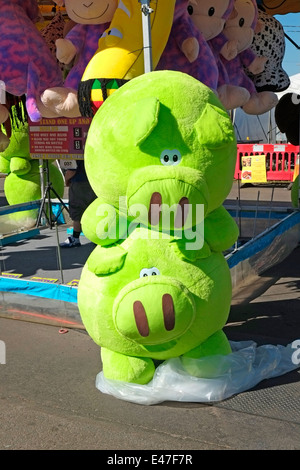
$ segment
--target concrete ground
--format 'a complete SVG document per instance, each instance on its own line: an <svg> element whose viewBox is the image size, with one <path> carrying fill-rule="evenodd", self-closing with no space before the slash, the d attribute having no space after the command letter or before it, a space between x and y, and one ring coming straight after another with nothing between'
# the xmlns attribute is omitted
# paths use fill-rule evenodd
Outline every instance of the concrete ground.
<svg viewBox="0 0 300 470"><path fill-rule="evenodd" d="M151 406L134 404L102 393L95 388L95 377L101 369L99 349L83 329L72 328L61 331L60 327L5 318L0 317L0 347L5 346L6 362L0 366L0 450L101 450L106 459L125 450L137 456L144 450L149 450L153 455L163 451L173 450L177 453L205 450L300 450L300 369L296 370L276 378L265 380L252 389L215 404L166 402ZM285 345L300 337L300 246L280 264L271 268L250 285L243 286L234 296L225 332L230 340L252 339L259 344L278 344ZM278 188L278 202L289 204L289 191L285 188ZM243 200L256 201L257 188L253 188L250 193L243 188ZM264 195L265 201L271 200L270 188L265 188ZM235 201L237 188L234 184L231 200ZM71 250L72 261L70 270L77 255Z"/></svg>

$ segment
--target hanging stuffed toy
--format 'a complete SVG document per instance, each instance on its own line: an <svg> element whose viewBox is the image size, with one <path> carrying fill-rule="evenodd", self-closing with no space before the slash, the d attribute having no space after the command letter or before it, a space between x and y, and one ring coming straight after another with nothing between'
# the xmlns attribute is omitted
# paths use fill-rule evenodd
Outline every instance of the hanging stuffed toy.
<svg viewBox="0 0 300 470"><path fill-rule="evenodd" d="M263 91L258 93L253 82L245 73L244 68L246 68L255 75L262 72L264 69L267 58L263 57L258 57L250 48L253 39L254 33L261 26L258 22L258 12L255 0L235 0L234 6L237 12L237 16L226 21L223 31L228 40L236 40L238 45L238 55L233 60L227 60L221 57L226 68L230 82L232 85L246 88L250 94L250 98L242 107L247 114L253 114L257 115L265 113L274 107L278 101L276 94L270 91Z"/></svg>
<svg viewBox="0 0 300 470"><path fill-rule="evenodd" d="M40 29L40 32L46 43L50 51L57 61L62 73L65 71L64 66L61 62L59 62L56 56L56 41L64 36L64 32L66 23L61 12L57 10L57 12L53 18L44 28Z"/></svg>
<svg viewBox="0 0 300 470"><path fill-rule="evenodd" d="M258 12L258 17L259 21L262 26L261 30L254 35L253 41L250 47L258 57L262 56L267 58L268 60L265 65L263 72L255 75L252 74L246 70L247 75L251 78L258 92L267 91L280 92L286 90L290 84L290 80L288 75L283 68L282 63L285 53L285 40L283 28L281 24L276 18L265 13L259 9Z"/></svg>
<svg viewBox="0 0 300 470"><path fill-rule="evenodd" d="M6 134L7 133L4 133L2 128L2 124L6 122L9 116L9 111L8 113L7 107L2 104L0 104L0 152L4 151L6 149L9 144L9 139Z"/></svg>
<svg viewBox="0 0 300 470"><path fill-rule="evenodd" d="M218 70L217 92L220 100L226 109L229 110L239 107L246 103L250 97L249 93L245 88L237 86L231 85L226 69L221 59L221 55L228 60L235 58L238 53L237 44L237 40L228 40L223 33L224 24L227 20L235 17L238 14L234 8L234 0L189 0L187 10L194 25L201 33L212 51Z"/></svg>
<svg viewBox="0 0 300 470"><path fill-rule="evenodd" d="M143 15L140 2L136 0L119 0L118 6L108 29L99 40L98 49L88 64L82 77L78 92L79 107L82 115L92 117L108 96L129 80L144 73L144 43L142 23ZM151 47L153 68L155 68L167 42L171 28L174 11L175 0L158 2L153 0L149 5L151 10L150 19L152 49Z"/></svg>
<svg viewBox="0 0 300 470"><path fill-rule="evenodd" d="M93 118L85 146L85 167L88 178L97 198L86 210L82 218L82 225L85 235L96 244L109 245L120 239L136 222L155 230L168 230L176 233L195 228L191 235L196 243L201 239L201 222L205 216L205 239L212 250L220 251L230 248L238 236L237 225L222 205L231 188L236 161L236 140L230 118L212 90L189 75L174 71L155 71L144 74L125 84L106 100ZM203 213L198 214L197 209L203 209Z"/></svg>
<svg viewBox="0 0 300 470"><path fill-rule="evenodd" d="M300 89L299 94L293 93L285 93L280 99L278 103L275 108L275 120L278 127L280 131L286 135L287 141L296 146L300 144L299 130L300 124Z"/></svg>
<svg viewBox="0 0 300 470"><path fill-rule="evenodd" d="M50 87L62 86L63 82L61 71L55 59L52 55L45 41L36 27L34 23L39 16L39 10L36 0L0 0L0 34L1 38L0 47L0 80L5 83L6 91L16 96L21 96L26 94L26 106L30 119L35 122L41 119L43 110L43 106L40 100L40 96L44 90Z"/></svg>
<svg viewBox="0 0 300 470"><path fill-rule="evenodd" d="M61 6L65 5L66 11L70 20L74 22L74 25L65 37L58 38L56 42L56 57L62 63L71 66L64 83L64 87L49 89L44 92L41 98L43 103L48 110L53 113L54 117L59 115L71 117L76 117L81 115L79 110L77 93L79 84L86 67L96 51L98 47L98 43L99 39L103 33L109 26L117 7L118 0L109 0L109 2L102 0L86 3L82 0L55 0L56 3ZM73 90L72 95L65 90Z"/></svg>
<svg viewBox="0 0 300 470"><path fill-rule="evenodd" d="M216 92L218 79L218 71L216 62L212 52L203 35L199 29L194 25L188 13L189 0L176 0L174 16L172 27L167 44L158 63L156 70L172 70L186 73L197 79Z"/></svg>

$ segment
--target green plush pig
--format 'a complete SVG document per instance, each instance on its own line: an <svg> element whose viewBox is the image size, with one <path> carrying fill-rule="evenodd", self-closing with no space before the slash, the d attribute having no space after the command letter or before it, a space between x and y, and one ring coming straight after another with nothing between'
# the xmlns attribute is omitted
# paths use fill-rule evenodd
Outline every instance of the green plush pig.
<svg viewBox="0 0 300 470"><path fill-rule="evenodd" d="M0 172L7 174L4 183L4 192L9 205L14 205L37 200L41 198L41 187L39 161L31 158L30 153L28 123L13 127L8 147L0 155ZM22 211L10 214L10 219L27 228L34 225L39 210L35 209L34 210ZM60 171L54 164L49 163L49 176L54 188L61 198L64 192L64 180Z"/></svg>
<svg viewBox="0 0 300 470"><path fill-rule="evenodd" d="M210 376L214 371L189 369L189 359L218 354L227 354L231 352L229 343L222 329L227 321L231 299L231 276L226 260L221 253L212 252L205 242L201 250L189 250L185 240L167 236L163 233L159 233L159 239L153 236L153 231L143 227L135 229L126 240L110 246L97 246L89 257L83 269L78 288L78 306L84 326L91 337L101 348L101 353L104 376L108 379L143 384L148 383L152 378L158 361L180 356L189 373L200 376Z"/></svg>
<svg viewBox="0 0 300 470"><path fill-rule="evenodd" d="M107 245L126 237L129 223L135 223L172 234L198 226L205 219L205 239L213 251L223 251L233 245L238 235L238 227L222 205L232 187L237 151L234 129L230 118L213 91L197 80L184 73L172 71L154 71L135 78L124 85L108 98L97 112L90 126L85 148L85 166L88 178L98 198L92 203L83 215L82 224L85 235L96 244ZM197 211L197 207L203 207L203 213Z"/></svg>
<svg viewBox="0 0 300 470"><path fill-rule="evenodd" d="M31 160L29 146L29 136L28 125L27 123L23 124L20 123L18 128L16 125L12 130L12 133L10 139L9 144L5 150L0 153L0 173L6 173L4 174L14 173L17 175L21 175L25 174L29 172L31 167L30 160Z"/></svg>

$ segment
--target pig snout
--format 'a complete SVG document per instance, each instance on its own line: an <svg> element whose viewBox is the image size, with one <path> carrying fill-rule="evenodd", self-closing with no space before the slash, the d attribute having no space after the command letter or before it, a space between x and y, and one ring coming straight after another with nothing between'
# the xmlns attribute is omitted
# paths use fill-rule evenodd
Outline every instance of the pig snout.
<svg viewBox="0 0 300 470"><path fill-rule="evenodd" d="M162 280L162 276L157 276L158 279L141 279L134 281L123 288L115 300L114 309L114 321L116 328L121 335L137 343L144 345L157 345L162 344L179 337L185 333L193 322L195 314L194 300L187 288L178 281L172 279L167 282Z"/></svg>
<svg viewBox="0 0 300 470"><path fill-rule="evenodd" d="M142 302L138 301L134 301L133 308L134 316L137 328L141 336L145 337L149 336L150 331L146 313ZM173 330L175 326L175 315L173 299L170 294L164 294L162 298L162 307L164 326L167 331Z"/></svg>

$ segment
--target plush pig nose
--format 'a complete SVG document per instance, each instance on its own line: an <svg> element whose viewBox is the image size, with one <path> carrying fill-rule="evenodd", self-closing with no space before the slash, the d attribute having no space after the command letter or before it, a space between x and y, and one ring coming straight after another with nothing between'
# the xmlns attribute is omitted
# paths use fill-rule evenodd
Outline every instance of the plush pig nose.
<svg viewBox="0 0 300 470"><path fill-rule="evenodd" d="M151 225L156 226L160 222L162 210L161 206L163 202L161 194L159 192L155 192L151 195L148 214L148 220ZM182 197L179 201L176 212L174 224L175 228L180 228L184 226L187 219L189 208L189 199L186 197Z"/></svg>
<svg viewBox="0 0 300 470"><path fill-rule="evenodd" d="M195 313L195 306L193 297L187 288L176 279L163 276L162 275L143 277L131 282L121 290L114 302L113 315L115 327L121 335L134 342L147 346L158 345L162 345L179 337L184 334L194 321Z"/></svg>
<svg viewBox="0 0 300 470"><path fill-rule="evenodd" d="M164 322L165 330L169 331L173 330L175 326L175 315L173 299L170 294L164 294L162 298L162 310ZM141 336L146 337L149 335L149 327L146 313L143 304L139 301L134 301L133 308L136 325Z"/></svg>

